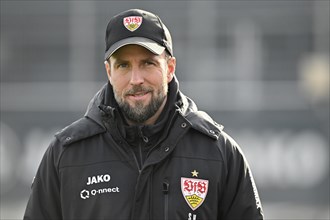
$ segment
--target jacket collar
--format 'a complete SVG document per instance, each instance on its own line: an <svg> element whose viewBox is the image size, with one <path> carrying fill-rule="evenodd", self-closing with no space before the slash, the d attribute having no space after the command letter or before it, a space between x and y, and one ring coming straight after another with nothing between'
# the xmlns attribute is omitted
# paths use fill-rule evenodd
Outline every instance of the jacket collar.
<svg viewBox="0 0 330 220"><path fill-rule="evenodd" d="M118 107L113 95L113 90L111 84L107 83L97 92L90 102L85 113L85 117L77 121L63 129L60 132L56 133L56 137L64 144L68 144L106 131L104 123L104 116L116 117L119 114ZM217 140L224 126L218 124L206 113L202 111L198 111L196 104L188 97L183 94L179 89L179 84L176 77L170 82L170 89L171 93L169 96L169 105L173 105L174 105L174 111L178 112L180 116L184 118L190 124L192 128ZM167 108L173 109L169 106Z"/></svg>
<svg viewBox="0 0 330 220"><path fill-rule="evenodd" d="M223 126L215 122L207 113L203 111L199 111L197 106L193 100L183 94L179 89L179 83L175 75L173 79L169 85L169 90L170 92L166 108L172 109L174 107L176 111L178 111L182 117L186 118L193 128L213 138L218 138L220 133L223 129ZM113 117L120 114L118 110L118 105L114 98L113 89L110 83L106 83L94 97L91 101L87 109L85 116L93 120L100 125L103 126L102 117L106 115Z"/></svg>

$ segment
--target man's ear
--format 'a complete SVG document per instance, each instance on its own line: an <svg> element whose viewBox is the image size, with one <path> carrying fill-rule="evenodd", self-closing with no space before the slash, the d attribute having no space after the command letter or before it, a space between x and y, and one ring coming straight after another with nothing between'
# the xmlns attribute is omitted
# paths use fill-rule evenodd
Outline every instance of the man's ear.
<svg viewBox="0 0 330 220"><path fill-rule="evenodd" d="M176 65L176 58L174 57L170 57L167 61L167 67L168 65L167 72L167 79L168 83L172 81L171 80L173 79L175 73Z"/></svg>
<svg viewBox="0 0 330 220"><path fill-rule="evenodd" d="M105 60L107 61L104 62L107 75L108 78L110 83L111 83L111 69L109 61Z"/></svg>

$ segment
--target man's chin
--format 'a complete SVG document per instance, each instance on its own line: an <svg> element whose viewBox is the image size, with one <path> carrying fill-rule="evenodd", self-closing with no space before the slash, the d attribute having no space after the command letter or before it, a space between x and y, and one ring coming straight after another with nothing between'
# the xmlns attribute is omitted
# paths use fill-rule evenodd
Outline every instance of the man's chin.
<svg viewBox="0 0 330 220"><path fill-rule="evenodd" d="M134 102L127 102L127 105L132 109L137 109L137 108L142 110L146 108L146 105L147 107L149 103L145 103L144 101L136 101Z"/></svg>

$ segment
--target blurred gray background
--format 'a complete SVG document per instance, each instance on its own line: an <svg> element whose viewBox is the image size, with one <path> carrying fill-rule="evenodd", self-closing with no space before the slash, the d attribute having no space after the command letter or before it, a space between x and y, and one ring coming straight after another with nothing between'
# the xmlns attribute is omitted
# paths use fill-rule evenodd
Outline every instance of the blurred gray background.
<svg viewBox="0 0 330 220"><path fill-rule="evenodd" d="M105 28L110 17L128 8L142 8L158 14L171 31L174 43L174 52L177 59L177 74L181 90L196 101L200 109L209 112L241 146L252 167L267 219L329 219L329 1L197 1L5 1L1 1L1 119L0 123L1 133L1 219L21 219L30 191L30 185L42 156L54 133L83 115L91 97L107 80L103 64Z"/></svg>

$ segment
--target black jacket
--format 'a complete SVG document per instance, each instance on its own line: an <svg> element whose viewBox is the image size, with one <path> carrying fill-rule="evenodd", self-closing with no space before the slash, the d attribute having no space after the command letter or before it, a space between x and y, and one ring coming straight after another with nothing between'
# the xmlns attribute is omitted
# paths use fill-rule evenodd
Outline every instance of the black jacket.
<svg viewBox="0 0 330 220"><path fill-rule="evenodd" d="M191 220L224 220L263 219L262 208L249 166L236 142L223 131L221 126L212 120L205 112L199 111L193 101L179 92L176 78L170 84L170 94L164 113L154 127L129 129L122 120L113 96L110 84L105 85L93 98L84 117L57 133L54 139L47 150L38 169L32 188L32 192L25 212L24 219L69 219L146 220L172 220L176 219ZM132 139L130 133L136 134ZM144 133L150 133L149 137Z"/></svg>

